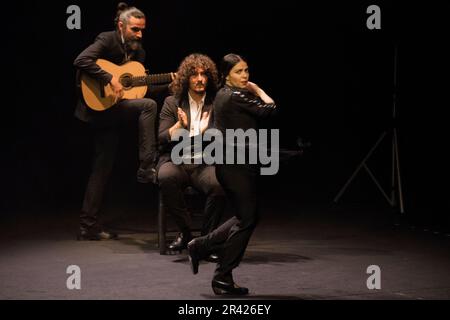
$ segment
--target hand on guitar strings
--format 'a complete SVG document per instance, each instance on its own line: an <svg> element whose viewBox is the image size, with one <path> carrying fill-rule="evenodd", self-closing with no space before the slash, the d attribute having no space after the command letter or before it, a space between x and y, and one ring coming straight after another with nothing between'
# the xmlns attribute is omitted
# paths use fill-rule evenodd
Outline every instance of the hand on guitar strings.
<svg viewBox="0 0 450 320"><path fill-rule="evenodd" d="M118 102L123 96L124 93L122 84L120 82L114 75L110 82L111 88L113 90L114 100L114 104Z"/></svg>

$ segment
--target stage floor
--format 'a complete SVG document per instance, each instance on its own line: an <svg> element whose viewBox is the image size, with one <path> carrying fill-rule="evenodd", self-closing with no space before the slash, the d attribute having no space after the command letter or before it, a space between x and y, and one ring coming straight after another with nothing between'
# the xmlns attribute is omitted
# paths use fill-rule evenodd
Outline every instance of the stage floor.
<svg viewBox="0 0 450 320"><path fill-rule="evenodd" d="M243 299L313 299L450 299L450 235L405 224L396 224L389 213L382 213L375 210L351 209L330 210L325 208L281 208L285 212L278 212L274 205L272 208L263 208L263 217L252 238L242 263L234 272L235 282L250 288L250 295ZM75 211L49 215L21 215L2 223L0 251L0 299L146 299L183 300L218 299L211 290L210 283L215 265L211 263L201 263L199 274L192 275L186 253L171 255L160 255L158 250L155 215L143 216L142 212L120 214L108 222L120 232L120 240L97 242L92 241L80 242L75 240L77 217ZM69 276L66 272L69 265L78 265L81 270L81 290L69 290L65 284ZM367 273L367 268L372 265L379 266L381 289L367 289L367 279L372 275Z"/></svg>

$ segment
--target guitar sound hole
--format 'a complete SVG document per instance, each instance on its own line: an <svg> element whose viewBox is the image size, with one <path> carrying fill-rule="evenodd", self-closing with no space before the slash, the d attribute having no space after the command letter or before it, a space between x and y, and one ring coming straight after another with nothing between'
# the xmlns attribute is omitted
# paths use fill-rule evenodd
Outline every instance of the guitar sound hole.
<svg viewBox="0 0 450 320"><path fill-rule="evenodd" d="M128 74L126 74L122 76L120 80L121 83L124 88L124 89L128 89L132 87L132 76Z"/></svg>

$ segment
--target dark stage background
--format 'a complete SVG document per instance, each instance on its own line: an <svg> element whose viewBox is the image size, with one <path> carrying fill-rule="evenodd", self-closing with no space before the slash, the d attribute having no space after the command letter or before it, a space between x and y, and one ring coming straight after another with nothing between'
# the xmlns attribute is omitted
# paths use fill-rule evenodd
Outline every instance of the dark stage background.
<svg viewBox="0 0 450 320"><path fill-rule="evenodd" d="M390 122L392 106L394 45L399 45L398 95L400 152L406 211L407 215L425 223L448 224L447 169L449 85L448 13L450 5L422 1L406 5L377 1L355 2L239 1L129 1L147 13L147 30L144 36L144 43L148 58L146 67L153 73L174 71L183 57L195 51L210 55L217 63L225 53L236 52L248 58L251 70L251 79L262 87L278 102L282 114L270 125L281 130L281 142L284 147L294 147L298 137L311 143L301 160L284 165L276 177L262 177L263 196L275 205L283 201L299 208L304 204L331 206L333 199L344 183ZM15 1L6 6L2 49L6 81L3 86L2 118L3 138L2 166L3 172L1 206L2 215L11 216L32 212L37 214L48 212L60 214L80 207L91 159L91 143L86 128L73 117L76 98L74 59L100 32L112 29L117 1ZM134 180L137 167L136 129L130 127L124 134L120 152L106 201L108 206L121 206L145 209L154 206L156 188L137 184ZM357 203L389 211L389 207L365 172L361 172L338 205ZM387 190L390 183L390 140L385 140L370 161L371 168ZM375 3L381 7L382 30L366 29L366 7ZM75 3L81 7L81 30L67 30L66 25L66 7Z"/></svg>

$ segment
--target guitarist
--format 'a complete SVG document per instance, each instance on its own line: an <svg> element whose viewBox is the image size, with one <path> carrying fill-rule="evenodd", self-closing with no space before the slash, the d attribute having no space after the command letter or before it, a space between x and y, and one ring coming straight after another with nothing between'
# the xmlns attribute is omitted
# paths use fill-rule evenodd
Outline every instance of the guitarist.
<svg viewBox="0 0 450 320"><path fill-rule="evenodd" d="M97 59L104 59L119 65L131 60L137 61L143 64L145 59L145 52L142 46L142 37L146 24L145 13L134 7L129 7L124 3L119 3L117 15L115 20L116 30L99 34L94 43L81 52L75 60L74 65L80 72L84 72L104 85L109 84L113 90L118 102L111 108L102 112L91 110L81 98L78 102L75 112L75 116L82 121L88 123L93 132L94 144L94 156L92 170L87 184L80 216L80 230L78 236L78 240L105 240L117 238L116 234L104 230L99 220L99 213L106 184L111 172L116 154L119 140L119 126L132 119L138 118L139 132L139 154L140 166L137 173L137 180L143 183L154 182L156 174L157 148L155 133L155 122L157 115L157 105L155 101L148 98L129 100L120 100L123 94L123 87L117 78L99 67L96 63Z"/></svg>

